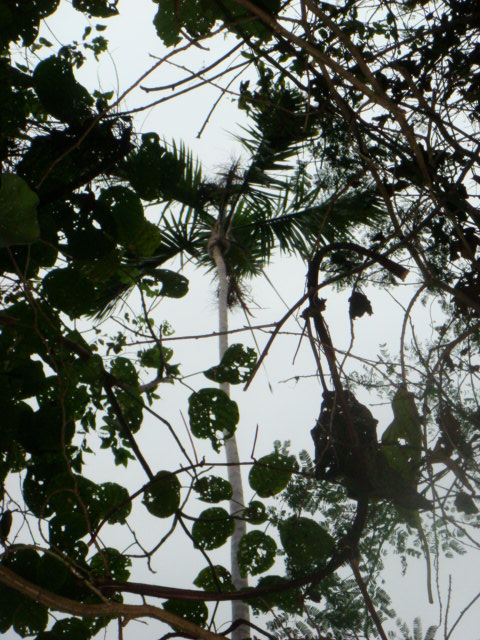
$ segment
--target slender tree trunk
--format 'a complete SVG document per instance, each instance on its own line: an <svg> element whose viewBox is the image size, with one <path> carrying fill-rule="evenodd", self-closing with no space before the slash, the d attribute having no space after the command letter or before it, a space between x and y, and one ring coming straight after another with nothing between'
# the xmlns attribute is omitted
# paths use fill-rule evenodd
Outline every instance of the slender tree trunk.
<svg viewBox="0 0 480 640"><path fill-rule="evenodd" d="M216 243L210 250L215 263L219 281L218 300L219 324L219 354L221 359L228 347L228 281L226 267L222 252ZM230 513L234 516L245 506L242 479L236 438L233 436L225 442L226 456L228 467L228 477L233 489L233 495L230 501ZM235 522L235 529L231 541L231 572L234 586L239 590L248 586L247 579L240 576L237 557L238 549L240 540L246 532L246 522L238 518ZM232 621L243 619L249 621L249 606L241 601L232 601ZM243 625L232 631L232 640L244 640L249 637L249 628ZM220 389L230 396L230 384L221 382Z"/></svg>

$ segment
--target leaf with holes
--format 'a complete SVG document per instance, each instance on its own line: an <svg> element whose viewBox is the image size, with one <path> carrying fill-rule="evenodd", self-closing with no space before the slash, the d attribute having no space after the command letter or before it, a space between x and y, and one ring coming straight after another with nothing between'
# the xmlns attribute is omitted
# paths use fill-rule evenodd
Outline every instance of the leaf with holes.
<svg viewBox="0 0 480 640"><path fill-rule="evenodd" d="M265 572L274 564L277 546L273 538L262 532L256 530L248 533L241 538L238 550L238 563L241 576L254 575Z"/></svg>
<svg viewBox="0 0 480 640"><path fill-rule="evenodd" d="M224 508L214 507L203 511L198 518L192 528L192 536L194 540L195 547L207 550L211 550L222 546L233 533L235 525L233 519Z"/></svg>
<svg viewBox="0 0 480 640"><path fill-rule="evenodd" d="M176 475L174 475L167 471L161 471L157 473L153 482L144 492L143 503L151 514L160 518L165 518L174 514L178 508L180 503L180 483Z"/></svg>
<svg viewBox="0 0 480 640"><path fill-rule="evenodd" d="M275 452L257 460L249 472L249 482L252 489L261 497L269 497L277 494L286 487L291 477L292 473L299 468L294 456L288 456Z"/></svg>
<svg viewBox="0 0 480 640"><path fill-rule="evenodd" d="M240 384L246 382L250 376L254 368L257 361L257 356L255 351L249 347L245 347L241 344L233 344L227 350L223 356L219 365L211 368L204 372L205 377L213 381L219 383Z"/></svg>
<svg viewBox="0 0 480 640"><path fill-rule="evenodd" d="M313 520L305 517L292 517L284 521L281 521L278 526L282 545L287 555L287 565L294 575L305 575L323 565L333 552L335 547L335 541L326 530Z"/></svg>
<svg viewBox="0 0 480 640"><path fill-rule="evenodd" d="M220 565L214 565L211 567L209 566L201 570L193 582L196 586L205 590L206 591L234 591L235 589L230 572L224 567Z"/></svg>
<svg viewBox="0 0 480 640"><path fill-rule="evenodd" d="M1 174L0 179L0 247L6 247L19 244L27 244L37 241L40 235L40 230L37 219L37 207L39 203L39 199L35 192L31 190L23 179L13 174Z"/></svg>
<svg viewBox="0 0 480 640"><path fill-rule="evenodd" d="M234 434L239 418L239 414L237 404L229 398L227 394L219 389L212 388L208 388L192 394L189 398L189 415L190 425L193 435L202 439L209 438L215 451L219 452L222 441L229 438Z"/></svg>
<svg viewBox="0 0 480 640"><path fill-rule="evenodd" d="M233 494L232 485L226 480L220 477L212 475L200 478L195 483L193 488L199 495L199 499L205 502L212 503L216 503L225 500L230 500Z"/></svg>

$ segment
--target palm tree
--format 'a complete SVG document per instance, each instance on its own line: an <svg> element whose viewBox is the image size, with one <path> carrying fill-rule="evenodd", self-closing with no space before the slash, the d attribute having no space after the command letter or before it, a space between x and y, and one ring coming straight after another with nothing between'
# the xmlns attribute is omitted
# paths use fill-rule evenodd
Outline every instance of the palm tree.
<svg viewBox="0 0 480 640"><path fill-rule="evenodd" d="M125 254L124 264L127 269L134 267L137 280L144 275L154 276L159 267L176 255L184 254L201 266L214 271L218 281L219 352L221 359L228 347L228 308L236 301L242 303L242 283L246 278L260 275L276 248L307 258L318 243L347 238L355 225L372 223L382 215L374 189L347 191L339 198L321 200L322 188L311 183L305 163L295 162L307 141L316 133L314 117L307 121L304 101L296 91L279 85L264 87L263 93L254 95L248 107L253 123L241 140L249 155L247 167L244 171L235 162L217 182L203 180L199 168L185 149L174 147L168 154L162 153L160 158L176 169L165 177L161 170L156 173L158 181L149 192L142 181L145 177L136 170L139 154L125 166L125 174L141 197L157 197L165 203L159 226L162 240L153 255L148 258ZM237 559L238 544L246 531L246 521L238 516L245 506L236 440L234 436L225 440L230 483L234 489L229 509L237 521L231 544L231 565L232 579L236 588L247 587L247 580L240 575ZM108 312L131 287L130 283L113 278L102 291L100 299L101 313ZM232 602L232 620L249 620L249 606L241 602ZM239 627L232 632L232 640L244 640L246 631ZM222 383L220 387L228 396L230 392L228 383Z"/></svg>

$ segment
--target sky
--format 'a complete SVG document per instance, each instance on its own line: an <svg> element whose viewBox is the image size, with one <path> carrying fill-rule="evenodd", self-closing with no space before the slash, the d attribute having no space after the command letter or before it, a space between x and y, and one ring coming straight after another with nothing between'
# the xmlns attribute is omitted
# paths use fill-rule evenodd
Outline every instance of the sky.
<svg viewBox="0 0 480 640"><path fill-rule="evenodd" d="M239 404L241 419L237 433L241 460L250 460L255 442L255 457L271 453L273 440L290 441L292 451L297 452L304 448L314 454L309 430L314 426L321 402L321 388L315 376L316 366L306 340L302 342L295 358L303 326L293 318L284 328L288 333L275 341L263 368L256 377L247 395L240 389L233 389L233 397ZM243 153L233 135L247 122L231 97L223 98L200 140L197 135L218 95L218 89L208 87L139 113L134 122L139 132L154 131L168 139L183 140L200 159L207 175L221 171ZM94 19L90 22L109 25L105 35L110 42L109 53L102 55L99 64L87 64L77 73L78 80L90 88L113 89L119 96L159 57L165 53L151 23L157 6L150 0L120 0L118 17L107 20ZM277 293L266 279L258 278L251 285L251 324L275 323L285 312L293 304L304 294L306 266L298 259L277 255L268 269L268 276ZM163 300L154 313L156 324L167 320L175 328L175 337L211 333L217 326L215 286L209 274L190 268L187 272L190 282L190 293L183 300ZM375 314L356 321L354 354L360 357L376 357L383 342L398 351L403 315L402 307L385 292L370 292ZM389 558L385 589L392 595L394 608L410 627L415 616L421 616L424 629L437 621L438 607L427 605L424 562L414 562L403 577L398 559ZM174 536L159 560L153 562L154 576L144 571L133 579L190 588L196 569L204 568L204 560L192 554L191 544ZM174 348L173 362L180 362L182 375L192 375L185 381L196 388L209 383L199 372L218 363L216 338L209 339L176 341L168 345ZM147 417L138 437L141 450L146 452L155 470L186 463L179 450L165 435L163 428L155 419ZM469 562L457 559L453 561L443 560L441 588L445 597L449 574L454 574L450 620L475 595L477 587ZM59 12L47 20L43 28L44 37L66 44L73 39L80 40L88 21L64 1ZM334 344L341 349L347 349L350 341L348 302L349 293L330 290L327 295L326 319L330 327ZM179 385L164 385L159 390L160 398L154 408L186 436L181 416L186 417L189 388ZM99 481L116 479L133 491L146 480L140 468L132 464L125 470L113 467L106 456L99 455L89 462L90 473ZM168 85L184 75L180 69L164 64L143 83L149 86ZM159 637L161 626L154 623L131 622L125 631L124 639ZM160 537L168 522L158 521L158 529L142 528L142 508L135 506L139 513L137 533L147 545ZM159 94L146 94L137 88L121 103L122 110L144 105ZM430 317L441 319L437 306L419 306L413 312L419 323L429 327ZM201 65L211 59L215 52L194 48L183 64ZM369 407L384 429L391 420L390 406L380 403ZM210 461L220 460L206 443L195 441L196 453ZM404 306L416 288L411 277L397 292ZM243 328L247 324L243 313L238 310L230 315L230 328ZM463 627L465 640L478 639L471 619ZM251 333L246 330L232 339L254 347ZM226 547L211 554L214 561L225 562ZM256 333L260 348L267 342L268 333ZM116 543L120 534L114 527L111 531ZM228 620L228 608L224 608L224 617ZM429 340L428 329L423 338ZM107 637L114 638L115 629Z"/></svg>

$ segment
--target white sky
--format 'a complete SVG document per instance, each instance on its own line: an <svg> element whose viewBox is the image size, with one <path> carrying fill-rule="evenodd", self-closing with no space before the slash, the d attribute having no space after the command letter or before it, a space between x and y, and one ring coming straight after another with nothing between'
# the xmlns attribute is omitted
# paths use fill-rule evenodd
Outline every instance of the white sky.
<svg viewBox="0 0 480 640"><path fill-rule="evenodd" d="M255 453L257 457L271 452L273 440L291 440L293 453L305 448L313 454L310 431L318 414L322 390L315 378L303 378L296 382L292 377L314 374L316 367L305 339L294 364L292 360L298 344L298 336L283 336L273 344L263 372L259 372L247 395L234 388L233 395L239 404L241 421L237 432L241 458L249 461L257 425L259 430ZM219 92L207 88L167 103L137 116L136 129L143 132L154 131L168 139L183 139L201 160L207 171L219 170L240 152L232 136L244 116L229 98L223 100L200 141L196 135ZM92 24L101 23L109 25L105 35L110 42L109 54L103 55L99 65L87 64L78 74L78 79L90 88L123 92L153 63L150 55L161 56L164 52L151 22L157 7L151 0L123 1L119 3L120 16L109 20L92 19ZM191 271L190 293L180 301L164 301L153 314L158 323L168 319L179 336L216 331L217 322L214 287L208 274ZM414 563L404 578L395 557L388 561L386 590L392 595L393 606L410 627L414 616L421 616L424 629L437 621L438 608L427 604L425 569L422 562ZM355 326L356 340L354 353L369 357L377 356L379 343L388 342L394 353L398 350L403 313L385 292L373 294L374 316L357 320ZM135 573L131 579L191 588L193 579L206 562L178 534L152 564L157 574ZM137 440L155 471L186 463L158 422L146 416ZM466 560L442 561L441 588L445 598L449 574L454 573L450 621L478 590L477 571L472 571L472 562L477 563L477 555ZM290 306L304 293L306 267L298 260L278 256L267 273ZM217 344L215 339L171 343L175 353L172 362L180 362L183 375L205 369L217 363ZM154 408L174 425L183 441L188 442L180 413L187 417L187 390L179 385L165 385L159 389L161 397ZM48 19L43 35L53 41L52 33L64 44L80 38L88 21L63 1L62 11ZM328 298L326 316L335 346L346 349L349 341L348 293L330 292ZM126 469L112 467L105 455L93 459L88 473L98 481L116 480L133 491L146 481L142 470L133 463ZM254 311L253 324L277 321L286 310L266 280L258 279L252 283L252 296L260 309ZM139 519L135 519L136 531L143 542L157 540L170 521L158 521L142 524L143 507L137 505ZM125 629L124 640L159 637L161 625L133 622ZM184 76L182 71L164 65L144 84L153 85L166 84ZM137 88L126 100L122 108L138 106L158 97L156 93L147 95ZM478 639L473 614L459 629L455 638ZM390 407L372 406L372 412L380 422L379 428L385 428L390 420ZM213 460L217 459L207 443L195 441L198 455ZM212 59L212 53L193 49L194 64ZM235 312L230 319L231 328L243 327L246 322L241 312ZM211 554L214 561L227 564L226 547ZM211 385L202 375L190 379L195 388ZM233 336L232 341L253 345L249 333ZM431 310L419 308L418 317L428 321ZM299 333L299 327L291 320L285 329ZM116 544L121 533L112 529ZM257 334L262 346L268 337ZM267 377L273 387L273 394L269 391ZM107 637L112 638L116 632L113 628ZM251 492L246 485L247 500ZM228 620L228 607L223 609Z"/></svg>

